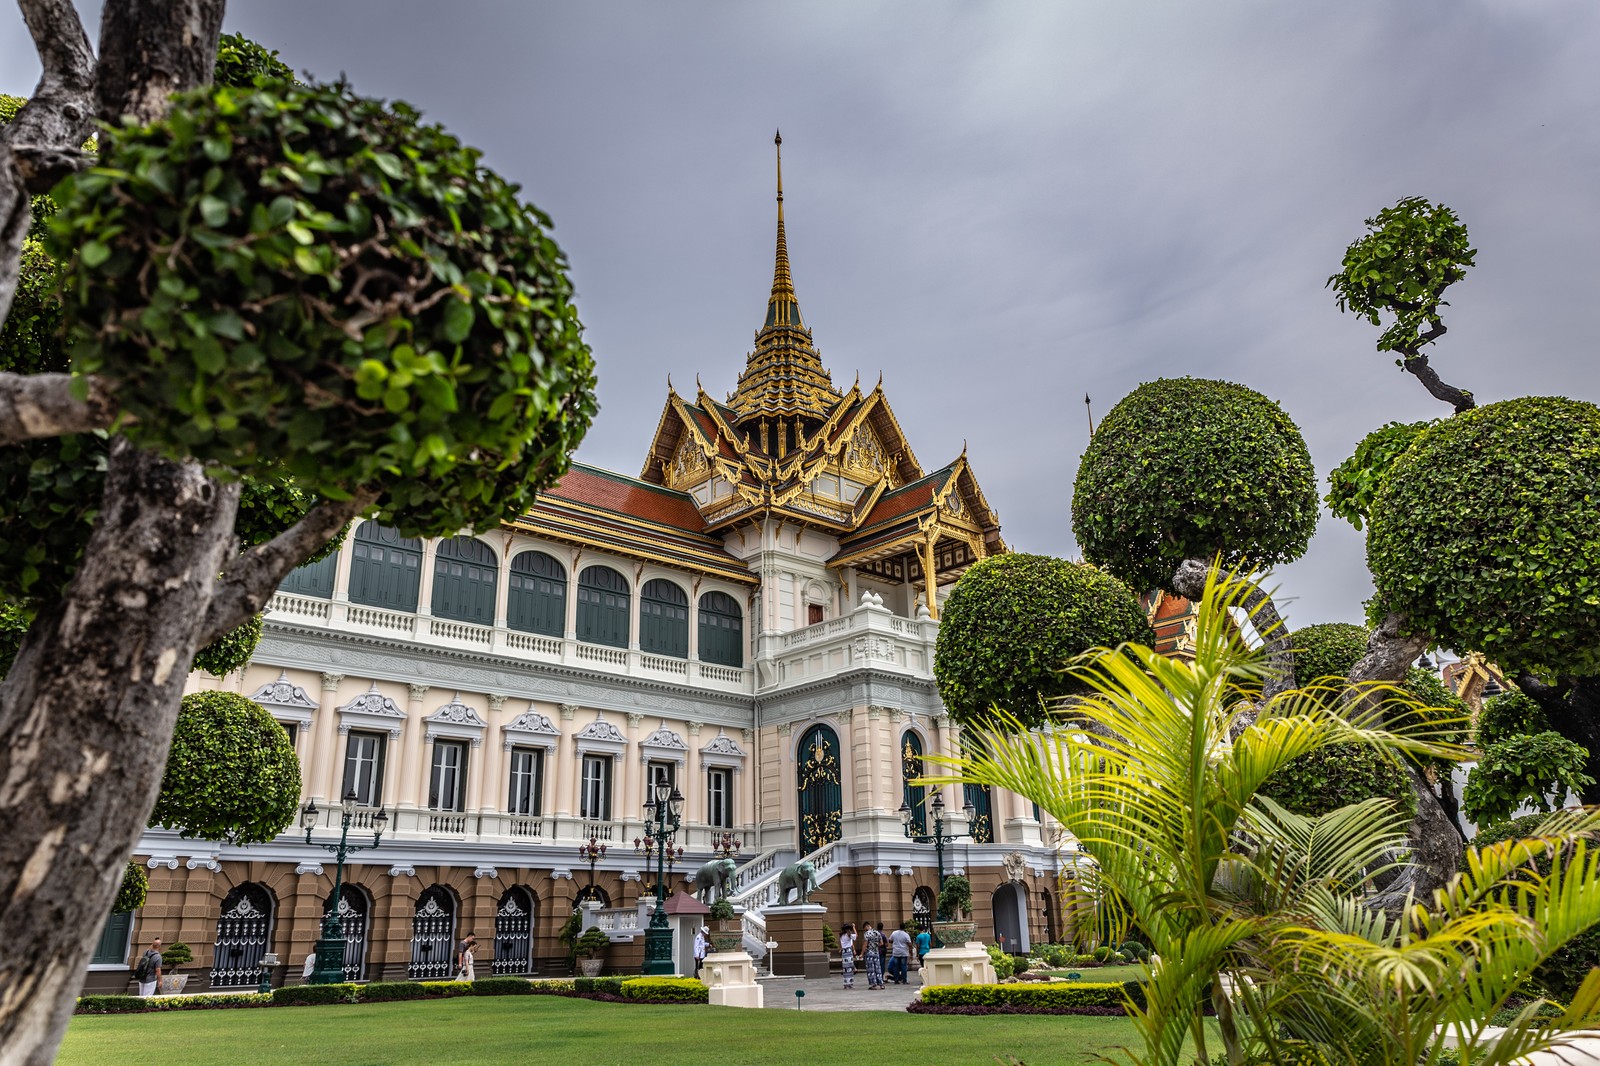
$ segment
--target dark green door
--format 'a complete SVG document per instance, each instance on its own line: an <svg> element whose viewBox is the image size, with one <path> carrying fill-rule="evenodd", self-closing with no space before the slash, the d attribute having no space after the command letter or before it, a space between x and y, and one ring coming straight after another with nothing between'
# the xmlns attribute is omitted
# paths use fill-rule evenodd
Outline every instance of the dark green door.
<svg viewBox="0 0 1600 1066"><path fill-rule="evenodd" d="M831 728L817 724L803 735L798 752L799 828L799 847L802 855L809 854L824 845L839 839L841 835L842 803L840 748L837 736Z"/></svg>

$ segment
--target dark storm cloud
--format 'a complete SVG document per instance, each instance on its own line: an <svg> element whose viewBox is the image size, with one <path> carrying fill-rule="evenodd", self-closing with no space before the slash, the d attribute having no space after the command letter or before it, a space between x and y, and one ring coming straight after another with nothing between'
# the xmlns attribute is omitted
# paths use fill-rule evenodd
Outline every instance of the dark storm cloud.
<svg viewBox="0 0 1600 1066"><path fill-rule="evenodd" d="M680 391L731 389L764 309L772 257L772 128L783 127L789 242L802 309L838 384L884 376L890 399L925 467L968 453L1013 547L1071 555L1070 489L1086 433L1082 394L1093 394L1097 416L1140 381L1184 374L1240 380L1279 400L1300 424L1324 475L1375 425L1449 413L1372 349L1376 330L1337 311L1323 284L1367 216L1407 194L1447 201L1469 223L1481 265L1456 289L1434 365L1484 400L1551 392L1600 399L1589 319L1596 283L1600 12L1589 3L1439 3L1286 5L892 4L233 4L227 24L279 49L290 65L326 78L345 72L364 92L406 98L477 146L552 216L572 264L601 376L602 415L580 455L589 462L636 474L660 412L668 373ZM1358 617L1368 586L1359 534L1326 515L1309 554L1277 575L1293 624ZM37 71L20 19L0 27L0 90L27 92Z"/></svg>

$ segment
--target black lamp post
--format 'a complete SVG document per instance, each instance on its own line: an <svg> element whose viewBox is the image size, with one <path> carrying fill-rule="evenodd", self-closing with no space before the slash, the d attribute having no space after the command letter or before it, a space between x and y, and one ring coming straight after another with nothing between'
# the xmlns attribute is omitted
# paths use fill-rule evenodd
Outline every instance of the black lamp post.
<svg viewBox="0 0 1600 1066"><path fill-rule="evenodd" d="M346 943L339 914L342 889L342 869L349 853L378 847L389 817L381 808L371 817L374 831L372 845L352 845L348 843L348 833L357 809L357 797L354 790L349 790L342 801L341 833L338 843L313 841L312 834L321 813L313 800L308 801L301 812L301 825L306 831L306 844L320 847L334 853L336 860L336 876L331 907L322 927L322 936L315 945L315 968L310 978L311 984L331 984L343 981L343 966Z"/></svg>
<svg viewBox="0 0 1600 1066"><path fill-rule="evenodd" d="M580 898L586 900L595 899L595 868L598 862L603 859L607 851L607 845L598 841L596 836L592 835L586 843L579 845L578 850L580 861L586 863L589 867L589 875L587 887Z"/></svg>
<svg viewBox="0 0 1600 1066"><path fill-rule="evenodd" d="M943 855L945 845L957 839L971 836L971 825L977 810L969 801L962 807L961 812L967 826L967 832L946 832L944 821L945 807L941 793L936 793L929 806L933 816L932 833L914 833L914 813L908 804L903 803L899 809L906 837L916 843L931 843L935 845L939 888L941 895L945 879ZM936 895L935 908L935 921L945 921L942 905Z"/></svg>
<svg viewBox="0 0 1600 1066"><path fill-rule="evenodd" d="M655 858L657 879L655 888L656 906L646 932L643 975L673 975L676 971L672 958L672 936L665 910L666 869L682 857L683 848L673 846L673 836L680 827L684 796L666 780L654 782L649 798L644 805L647 826L646 837L635 840L636 849L648 859ZM650 832L652 821L654 834Z"/></svg>
<svg viewBox="0 0 1600 1066"><path fill-rule="evenodd" d="M712 854L719 859L728 859L740 852L742 844L739 837L731 831L725 831L714 836L712 843Z"/></svg>

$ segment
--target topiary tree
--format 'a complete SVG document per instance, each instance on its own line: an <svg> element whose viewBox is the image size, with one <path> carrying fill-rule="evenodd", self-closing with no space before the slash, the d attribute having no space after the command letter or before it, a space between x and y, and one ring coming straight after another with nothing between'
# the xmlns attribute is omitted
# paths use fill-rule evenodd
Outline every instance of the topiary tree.
<svg viewBox="0 0 1600 1066"><path fill-rule="evenodd" d="M196 652L192 666L220 677L244 666L250 661L259 642L262 632L262 615L253 616L237 627Z"/></svg>
<svg viewBox="0 0 1600 1066"><path fill-rule="evenodd" d="M1261 793L1299 815L1318 817L1348 805L1376 798L1390 799L1409 818L1415 815L1416 797L1403 763L1391 754L1365 744L1344 744L1330 746L1299 757L1275 774L1261 789Z"/></svg>
<svg viewBox="0 0 1600 1066"><path fill-rule="evenodd" d="M1293 649L1297 682L1304 686L1329 678L1344 681L1364 651L1370 633L1365 627L1349 623L1323 623L1303 627L1290 633L1289 641Z"/></svg>
<svg viewBox="0 0 1600 1066"><path fill-rule="evenodd" d="M1562 398L1528 398L1497 403L1464 413L1428 429L1397 461L1374 499L1366 551L1382 607L1405 615L1411 625L1445 646L1480 651L1506 668L1539 672L1600 673L1600 493L1600 406Z"/></svg>
<svg viewBox="0 0 1600 1066"><path fill-rule="evenodd" d="M1093 435L1078 469L1072 505L1073 528L1086 557L1137 589L1164 588L1197 600L1213 560L1230 570L1244 565L1259 569L1297 559L1307 547L1317 519L1316 475L1299 429L1278 404L1246 387L1222 381L1182 378L1145 383L1114 406ZM1295 684L1284 626L1269 595L1256 587L1243 604L1269 646L1275 675L1265 686L1266 698Z"/></svg>
<svg viewBox="0 0 1600 1066"><path fill-rule="evenodd" d="M1595 781L1583 772L1589 752L1551 730L1534 734L1517 734L1500 741L1481 751L1478 764L1471 771L1463 796L1463 812L1471 820L1481 825L1509 818L1525 805L1546 813L1561 806L1568 792L1580 792Z"/></svg>
<svg viewBox="0 0 1600 1066"><path fill-rule="evenodd" d="M137 862L128 862L112 908L112 913L127 913L137 909L143 905L148 895L149 882L146 868Z"/></svg>
<svg viewBox="0 0 1600 1066"><path fill-rule="evenodd" d="M582 342L564 259L543 217L465 147L406 107L362 99L347 86L295 86L254 71L250 88L209 88L220 34L223 0L107 0L97 56L71 4L20 0L44 70L36 90L0 134L0 319L13 307L34 195L53 192L60 204L46 239L63 268L63 313L76 375L23 368L0 371L0 450L77 447L77 457L52 460L79 485L26 484L33 505L0 521L6 530L57 501L90 530L67 583L40 558L32 588L0 579L0 597L38 601L0 693L0 799L9 831L0 842L0 937L33 946L26 961L0 957L0 987L53 990L0 1000L0 1045L21 1062L49 1061L70 1015L72 992L131 849L154 804L185 678L195 652L255 616L283 577L363 511L418 535L486 528L515 513L560 473L594 413L592 358ZM309 507L285 529L239 553L239 504L242 478L299 487ZM91 448L67 440L105 434L103 474ZM98 168L81 147L100 119Z"/></svg>
<svg viewBox="0 0 1600 1066"><path fill-rule="evenodd" d="M1330 490L1324 501L1331 513L1348 521L1359 531L1367 519L1374 497L1395 463L1426 429L1435 424L1437 420L1414 423L1391 422L1368 434L1357 446L1355 452L1329 475Z"/></svg>
<svg viewBox="0 0 1600 1066"><path fill-rule="evenodd" d="M238 845L268 842L292 823L298 811L301 782L300 764L285 729L260 705L236 693L204 690L183 697L174 732L170 755L150 820L151 824L178 831L181 836L223 841Z"/></svg>
<svg viewBox="0 0 1600 1066"><path fill-rule="evenodd" d="M990 708L996 705L1032 727L1041 724L1047 716L1044 705L1083 689L1063 668L1074 658L1093 647L1113 647L1126 642L1152 643L1154 635L1139 601L1124 584L1094 567L1046 556L1011 553L984 558L963 574L943 606L933 669L941 699L953 717L962 722L986 721Z"/></svg>

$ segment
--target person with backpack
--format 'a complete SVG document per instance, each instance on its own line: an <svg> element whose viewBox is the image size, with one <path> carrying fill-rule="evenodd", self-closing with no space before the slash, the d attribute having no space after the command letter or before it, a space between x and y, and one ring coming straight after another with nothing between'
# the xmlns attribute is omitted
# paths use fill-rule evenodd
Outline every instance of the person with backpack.
<svg viewBox="0 0 1600 1066"><path fill-rule="evenodd" d="M161 941L159 937L152 940L149 948L144 952L134 970L134 976L138 984L138 996L147 998L156 995L162 968Z"/></svg>

